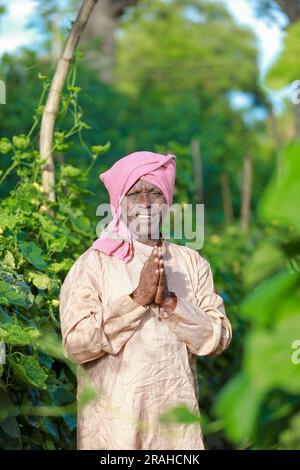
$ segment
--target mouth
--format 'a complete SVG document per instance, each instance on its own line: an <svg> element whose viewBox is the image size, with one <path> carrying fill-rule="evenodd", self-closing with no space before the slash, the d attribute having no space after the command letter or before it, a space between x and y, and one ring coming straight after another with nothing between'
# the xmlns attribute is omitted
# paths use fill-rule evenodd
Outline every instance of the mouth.
<svg viewBox="0 0 300 470"><path fill-rule="evenodd" d="M136 222L152 224L157 224L160 217L160 214L158 213L151 214L147 213L138 213L137 211L137 213L129 215L129 221L133 221L132 222L135 220Z"/></svg>
<svg viewBox="0 0 300 470"><path fill-rule="evenodd" d="M151 216L149 215L142 215L140 214L136 216L140 219L146 220L150 220L151 218Z"/></svg>

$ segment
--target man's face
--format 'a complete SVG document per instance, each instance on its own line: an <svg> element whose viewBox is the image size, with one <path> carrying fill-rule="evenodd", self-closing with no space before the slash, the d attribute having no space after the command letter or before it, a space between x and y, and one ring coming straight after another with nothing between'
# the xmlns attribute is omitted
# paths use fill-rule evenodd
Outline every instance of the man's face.
<svg viewBox="0 0 300 470"><path fill-rule="evenodd" d="M139 179L128 191L122 202L122 219L129 229L133 238L142 239L159 239L161 223L166 207L166 201L161 190L156 186L146 181Z"/></svg>

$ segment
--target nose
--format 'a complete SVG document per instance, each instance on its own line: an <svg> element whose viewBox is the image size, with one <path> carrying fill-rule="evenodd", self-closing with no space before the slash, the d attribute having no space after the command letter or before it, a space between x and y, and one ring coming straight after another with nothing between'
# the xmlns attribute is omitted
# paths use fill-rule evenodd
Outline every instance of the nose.
<svg viewBox="0 0 300 470"><path fill-rule="evenodd" d="M146 207L147 208L151 207L151 200L149 194L150 193L141 193L139 200L139 204L140 204Z"/></svg>

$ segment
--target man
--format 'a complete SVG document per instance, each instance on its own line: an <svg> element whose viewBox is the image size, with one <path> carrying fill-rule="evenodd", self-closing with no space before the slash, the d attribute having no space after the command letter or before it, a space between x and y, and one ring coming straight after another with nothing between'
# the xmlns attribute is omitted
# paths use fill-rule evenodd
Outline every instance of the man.
<svg viewBox="0 0 300 470"><path fill-rule="evenodd" d="M162 413L183 404L199 416L197 372L197 356L219 354L229 346L232 334L230 323L226 315L222 299L215 291L209 263L194 250L162 239L161 228L164 205L171 207L175 180L175 157L171 154L165 155L143 151L133 153L119 160L107 171L99 175L109 193L113 219L100 236L74 263L62 285L60 299L60 314L64 354L85 369L85 379L78 375L78 397L87 383L92 385L98 394L78 412L77 449L140 449L155 450L204 449L202 432L198 423L162 423L159 418Z"/></svg>

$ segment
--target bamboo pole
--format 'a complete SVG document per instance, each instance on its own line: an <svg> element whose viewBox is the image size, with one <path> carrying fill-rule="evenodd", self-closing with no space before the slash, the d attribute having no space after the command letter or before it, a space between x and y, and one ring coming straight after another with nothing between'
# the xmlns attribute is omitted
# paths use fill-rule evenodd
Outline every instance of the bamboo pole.
<svg viewBox="0 0 300 470"><path fill-rule="evenodd" d="M252 161L250 156L246 155L244 159L243 178L242 198L241 213L241 228L243 232L247 232L249 226L250 216L250 206L252 186Z"/></svg>
<svg viewBox="0 0 300 470"><path fill-rule="evenodd" d="M57 114L61 95L70 64L73 58L75 50L92 12L98 1L99 0L83 0L83 2L66 41L65 46L56 68L51 84L41 123L40 138L40 157L46 161L42 168L42 186L49 200L55 202L55 170L53 158L51 150L56 116Z"/></svg>
<svg viewBox="0 0 300 470"><path fill-rule="evenodd" d="M199 203L203 203L204 201L203 181L202 160L201 156L200 143L198 138L193 138L191 141L191 151L193 163L194 172L194 176L196 191L196 202Z"/></svg>
<svg viewBox="0 0 300 470"><path fill-rule="evenodd" d="M225 225L229 225L233 223L233 212L230 182L228 173L224 171L220 176L221 190L223 209L224 213Z"/></svg>

